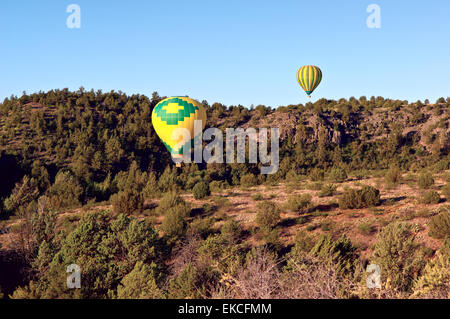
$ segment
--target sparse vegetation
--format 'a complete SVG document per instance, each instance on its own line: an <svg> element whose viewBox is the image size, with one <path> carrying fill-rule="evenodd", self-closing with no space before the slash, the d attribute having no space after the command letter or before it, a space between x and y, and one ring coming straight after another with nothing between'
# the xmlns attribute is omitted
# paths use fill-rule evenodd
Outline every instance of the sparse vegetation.
<svg viewBox="0 0 450 319"><path fill-rule="evenodd" d="M422 172L419 176L417 182L419 187L423 189L429 189L433 184L434 186L434 179L431 173L427 172Z"/></svg>
<svg viewBox="0 0 450 319"><path fill-rule="evenodd" d="M252 194L252 199L256 201L260 201L264 199L264 197L260 194L254 194L253 196Z"/></svg>
<svg viewBox="0 0 450 319"><path fill-rule="evenodd" d="M337 188L335 185L331 184L324 184L321 189L319 195L319 197L326 197L333 196L335 193Z"/></svg>
<svg viewBox="0 0 450 319"><path fill-rule="evenodd" d="M372 234L374 232L374 228L372 224L370 223L364 222L366 223L361 223L358 227L358 228L361 233L362 234L367 236Z"/></svg>
<svg viewBox="0 0 450 319"><path fill-rule="evenodd" d="M385 298L391 296L403 298L430 298L448 296L448 250L449 224L448 209L450 173L448 163L448 101L439 106L428 103L420 109L416 104L375 97L334 101L323 99L303 105L282 106L277 110L261 105L253 109L203 101L208 114L208 126L222 128L272 125L280 128L280 167L274 175L260 175L258 164L183 164L181 168L174 167L168 152L156 136L149 117L153 108L162 98L155 92L150 99L143 95L128 96L120 92L69 91L65 89L7 98L0 105L0 220L0 255L11 253L24 263L17 266L23 276L13 287L0 276L1 296L17 298L262 298ZM382 288L377 295L366 291L363 266L369 261L382 267ZM83 289L65 290L66 263L77 263L83 268ZM4 261L0 258L0 273L4 272Z"/></svg>

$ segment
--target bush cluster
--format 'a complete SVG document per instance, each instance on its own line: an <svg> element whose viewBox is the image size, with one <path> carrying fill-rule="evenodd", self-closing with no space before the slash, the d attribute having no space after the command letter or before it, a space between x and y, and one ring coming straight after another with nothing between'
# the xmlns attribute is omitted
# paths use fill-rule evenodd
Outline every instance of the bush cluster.
<svg viewBox="0 0 450 319"><path fill-rule="evenodd" d="M288 197L284 205L284 208L291 211L296 212L298 212L311 206L312 202L311 201L311 195L309 194L303 194L301 195L292 195Z"/></svg>
<svg viewBox="0 0 450 319"><path fill-rule="evenodd" d="M202 181L195 184L195 186L193 188L193 195L195 199L202 199L210 195L211 194L209 184L206 183Z"/></svg>
<svg viewBox="0 0 450 319"><path fill-rule="evenodd" d="M444 211L438 215L434 216L430 219L429 225L429 236L440 239L447 237L445 236L450 236L450 213L446 211Z"/></svg>
<svg viewBox="0 0 450 319"><path fill-rule="evenodd" d="M256 218L256 222L259 227L264 231L268 232L272 230L278 223L280 219L280 211L278 207L273 202L266 201L258 203L257 208L258 210Z"/></svg>
<svg viewBox="0 0 450 319"><path fill-rule="evenodd" d="M401 222L395 222L384 227L377 237L377 242L375 246L373 255L374 263L378 264L382 270L382 281L385 285L384 289L398 289L402 291L409 291L417 277L417 275L424 266L424 257L422 252L419 248L419 244L415 240L414 230L412 224Z"/></svg>
<svg viewBox="0 0 450 319"><path fill-rule="evenodd" d="M422 189L427 189L434 185L434 179L432 174L428 172L422 172L418 177L418 178L417 182L419 187Z"/></svg>
<svg viewBox="0 0 450 319"><path fill-rule="evenodd" d="M438 204L440 201L440 197L439 193L433 190L432 190L425 192L422 198L421 202L425 204Z"/></svg>
<svg viewBox="0 0 450 319"><path fill-rule="evenodd" d="M346 180L348 176L347 175L346 171L344 169L337 167L336 167L332 169L331 170L328 177L332 182L336 182L340 183Z"/></svg>
<svg viewBox="0 0 450 319"><path fill-rule="evenodd" d="M135 191L129 190L124 190L116 194L111 197L111 201L113 209L116 214L120 214L131 215L133 212L142 210L144 204L144 200L143 195Z"/></svg>
<svg viewBox="0 0 450 319"><path fill-rule="evenodd" d="M358 190L354 189L347 189L342 195L339 199L339 207L345 209L354 209L363 208L380 205L380 194L379 190L371 186L364 186L363 188Z"/></svg>
<svg viewBox="0 0 450 319"><path fill-rule="evenodd" d="M319 193L319 197L324 197L333 196L335 193L337 188L336 185L330 184L324 184L321 188Z"/></svg>
<svg viewBox="0 0 450 319"><path fill-rule="evenodd" d="M385 175L385 180L388 186L394 186L400 183L402 175L401 171L398 166L394 165L396 166L391 166Z"/></svg>

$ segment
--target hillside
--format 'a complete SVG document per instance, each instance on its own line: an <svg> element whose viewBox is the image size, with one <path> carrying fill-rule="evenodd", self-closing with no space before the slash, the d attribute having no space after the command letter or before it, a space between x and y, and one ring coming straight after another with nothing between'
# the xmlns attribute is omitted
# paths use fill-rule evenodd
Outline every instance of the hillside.
<svg viewBox="0 0 450 319"><path fill-rule="evenodd" d="M150 122L152 108L162 99L155 91L151 98L141 95L128 96L120 92L86 92L82 88L76 92L57 90L6 99L0 106L0 253L0 269L23 269L8 278L0 276L0 285L8 296L14 292L14 297L151 298L208 298L212 297L241 298L271 297L292 298L370 297L391 298L450 296L450 239L450 165L450 98L440 99L433 105L427 101L412 103L375 97L334 101L322 99L314 103L284 106L275 109L261 105L250 109L202 101L208 116L207 127L280 128L280 167L276 175L259 175L258 164L190 164L176 169ZM59 282L65 278L65 265L69 263L79 263L90 285L76 292L64 289ZM377 262L383 268L383 289L376 295L364 286L366 264ZM251 288L253 268L264 269L266 279ZM430 291L424 283L437 269L443 274ZM271 295L260 295L271 281L280 282ZM309 276L318 284L314 289L301 279ZM331 274L331 286L323 280L323 273ZM137 291L143 280L149 289ZM295 287L288 285L292 281L300 283Z"/></svg>

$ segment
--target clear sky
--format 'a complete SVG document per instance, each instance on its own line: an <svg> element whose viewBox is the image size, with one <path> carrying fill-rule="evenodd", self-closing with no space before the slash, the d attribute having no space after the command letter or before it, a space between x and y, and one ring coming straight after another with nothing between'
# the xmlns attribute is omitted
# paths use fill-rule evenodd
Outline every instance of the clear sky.
<svg viewBox="0 0 450 319"><path fill-rule="evenodd" d="M162 95L188 95L195 99L244 106L263 104L273 106L302 103L309 101L296 82L296 71L301 65L310 64L319 66L323 72L323 81L313 94L312 101L323 97L333 99L376 95L413 101L428 98L432 101L450 95L450 1L446 0L318 0L301 1L227 0L140 1L136 0L54 0L1 0L0 5L0 100L7 96L65 87L75 90L82 86L87 89L120 90L128 94L139 93L149 95L156 90ZM68 5L74 3L81 7L81 29L69 29L66 25ZM381 29L370 29L365 22L370 14L366 10L369 4L378 4L381 9Z"/></svg>

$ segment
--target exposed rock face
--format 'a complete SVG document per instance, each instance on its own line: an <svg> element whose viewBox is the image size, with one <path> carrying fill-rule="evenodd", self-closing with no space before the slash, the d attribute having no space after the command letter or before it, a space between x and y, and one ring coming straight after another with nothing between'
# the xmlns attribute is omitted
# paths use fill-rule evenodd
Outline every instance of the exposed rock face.
<svg viewBox="0 0 450 319"><path fill-rule="evenodd" d="M319 115L312 111L304 111L292 110L281 112L274 112L258 119L251 119L242 126L244 128L252 127L265 128L278 127L280 130L280 138L285 139L290 136L295 144L296 143L300 125L304 126L306 130L306 136L303 141L307 143L317 143L319 139L319 132L324 132L325 143L331 143L337 145L342 145L357 138L363 136L366 141L373 141L382 138L388 137L395 125L400 128L402 136L406 139L422 145L431 151L431 144L426 142L426 135L432 135L440 139L442 147L448 149L450 148L450 129L449 110L444 110L439 116L430 111L423 109L419 120L412 120L412 116L410 112L407 108L402 108L396 111L387 109L376 109L372 112L359 113L350 117L350 120L345 121L338 115L329 113L323 113Z"/></svg>
<svg viewBox="0 0 450 319"><path fill-rule="evenodd" d="M333 129L332 134L331 142L337 145L341 145L342 138L342 134L341 134L340 130L334 130Z"/></svg>

